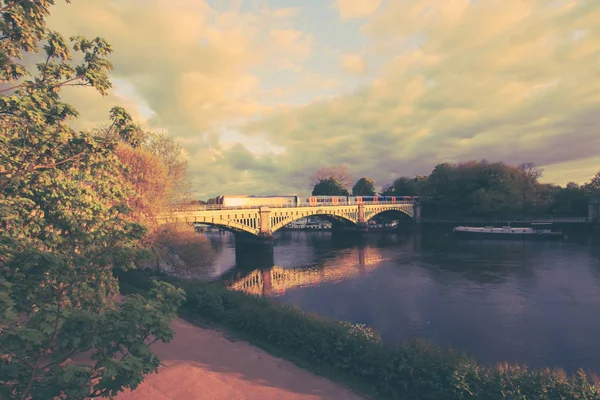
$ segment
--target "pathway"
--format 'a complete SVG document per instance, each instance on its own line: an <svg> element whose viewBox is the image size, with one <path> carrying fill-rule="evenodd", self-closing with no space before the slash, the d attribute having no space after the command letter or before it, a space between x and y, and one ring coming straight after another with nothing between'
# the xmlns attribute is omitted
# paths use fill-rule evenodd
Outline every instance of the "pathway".
<svg viewBox="0 0 600 400"><path fill-rule="evenodd" d="M152 348L165 365L159 369L159 373L147 375L144 381L135 391L123 393L116 397L117 400L261 400L358 400L363 399L347 389L315 375L287 361L275 357L245 342L231 342L219 332L198 327L180 319L175 319L172 324L176 335L170 344L157 343Z"/></svg>

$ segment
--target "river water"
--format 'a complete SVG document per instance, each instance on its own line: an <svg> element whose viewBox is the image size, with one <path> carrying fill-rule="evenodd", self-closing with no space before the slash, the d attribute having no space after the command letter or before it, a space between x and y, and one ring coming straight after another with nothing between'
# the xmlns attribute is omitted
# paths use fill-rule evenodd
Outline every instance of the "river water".
<svg viewBox="0 0 600 400"><path fill-rule="evenodd" d="M448 232L424 230L418 233L368 234L363 239L342 237L326 232L278 232L272 252L239 246L236 253L233 236L225 233L207 234L219 255L209 274L233 288L269 297L278 302L294 304L305 310L338 319L367 324L380 332L384 340L392 343L411 338L423 338L445 347L449 346L473 356L481 363L490 364L502 361L517 362L536 367L560 367L570 371L581 368L600 372L600 239L589 236L570 237L560 242L482 241L458 241Z"/></svg>

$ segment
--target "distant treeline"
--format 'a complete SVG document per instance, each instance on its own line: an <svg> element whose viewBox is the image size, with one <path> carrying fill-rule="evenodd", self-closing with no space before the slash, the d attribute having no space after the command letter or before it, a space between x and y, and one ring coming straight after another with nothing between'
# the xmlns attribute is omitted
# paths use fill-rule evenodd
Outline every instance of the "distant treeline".
<svg viewBox="0 0 600 400"><path fill-rule="evenodd" d="M399 177L381 192L385 195L415 195L421 197L422 216L433 218L480 217L503 218L554 216L587 216L589 198L600 196L600 172L587 183L582 186L570 181L564 188L558 185L538 182L543 170L531 162L515 166L499 162L490 163L484 160L459 163L445 163L437 165L429 176Z"/></svg>
<svg viewBox="0 0 600 400"><path fill-rule="evenodd" d="M587 217L589 198L600 197L600 171L590 181L582 185L572 182L563 187L549 183L539 183L543 170L532 163L525 163L515 166L499 162L491 163L484 160L458 163L444 163L437 165L429 175L420 175L413 177L402 176L382 189L381 194L388 196L420 196L422 208L422 216L430 218L458 218L471 217L500 219L526 217ZM371 196L376 194L375 181L369 177L362 177L351 187L352 178L346 165L337 165L330 167L324 167L317 170L311 179L312 195L341 196ZM198 200L194 203L209 204L215 203L216 197L204 202Z"/></svg>

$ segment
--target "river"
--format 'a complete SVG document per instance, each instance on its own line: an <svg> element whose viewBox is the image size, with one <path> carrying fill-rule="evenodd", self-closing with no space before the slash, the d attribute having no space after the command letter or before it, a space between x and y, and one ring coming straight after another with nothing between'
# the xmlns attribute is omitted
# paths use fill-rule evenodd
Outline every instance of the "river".
<svg viewBox="0 0 600 400"><path fill-rule="evenodd" d="M240 246L236 254L233 235L225 233L209 233L208 237L219 255L209 274L232 287L268 297L277 302L295 304L305 310L338 319L367 324L380 332L384 340L391 343L411 338L423 338L445 347L449 346L473 356L481 363L492 364L502 361L517 362L536 367L559 367L571 372L580 367L600 372L600 245L600 239L589 236L570 237L561 242L479 241L458 241L448 232L424 230L420 232L369 234L362 239L342 237L326 232L277 232L272 253Z"/></svg>

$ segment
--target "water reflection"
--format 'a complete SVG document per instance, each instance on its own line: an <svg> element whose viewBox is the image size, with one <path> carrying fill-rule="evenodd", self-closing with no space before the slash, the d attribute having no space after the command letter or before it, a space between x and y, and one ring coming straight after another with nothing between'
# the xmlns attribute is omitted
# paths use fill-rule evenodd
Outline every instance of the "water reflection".
<svg viewBox="0 0 600 400"><path fill-rule="evenodd" d="M308 266L293 268L288 268L272 265L267 268L258 268L248 273L244 273L238 264L236 270L232 274L224 276L223 279L228 287L235 290L240 290L255 295L275 297L281 295L290 289L319 285L326 282L338 282L343 280L360 278L360 275L378 267L385 258L376 248L363 245L356 248L349 247L351 242L339 243L345 251L334 259L326 259L321 263ZM266 260L268 256L261 256L262 260ZM271 252L271 260L273 259Z"/></svg>

